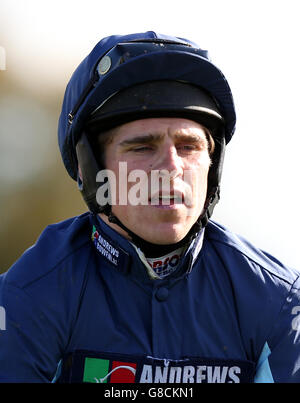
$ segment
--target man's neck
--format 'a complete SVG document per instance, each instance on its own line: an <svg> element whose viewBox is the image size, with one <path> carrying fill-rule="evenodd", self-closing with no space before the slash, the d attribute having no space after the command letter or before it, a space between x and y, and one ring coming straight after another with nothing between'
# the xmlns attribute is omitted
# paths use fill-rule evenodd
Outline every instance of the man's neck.
<svg viewBox="0 0 300 403"><path fill-rule="evenodd" d="M143 241L143 246L141 249L140 245L135 245L143 251L144 255L148 258L153 258L163 256L170 253L175 250L179 247L177 243L173 244L164 245L154 244L148 241L144 240ZM129 241L135 243L127 232L123 229L117 224L110 222L108 216L102 213L103 214L99 214L99 216L107 225L113 229L122 236Z"/></svg>

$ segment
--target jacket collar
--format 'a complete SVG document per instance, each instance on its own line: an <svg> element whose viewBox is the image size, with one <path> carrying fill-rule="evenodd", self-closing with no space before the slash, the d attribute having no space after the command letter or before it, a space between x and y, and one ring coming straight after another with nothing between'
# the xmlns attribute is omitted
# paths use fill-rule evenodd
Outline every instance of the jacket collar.
<svg viewBox="0 0 300 403"><path fill-rule="evenodd" d="M122 273L133 275L138 278L151 281L155 280L160 282L163 281L152 276L145 263L143 252L139 250L136 246L117 232L103 221L99 216L91 214L91 221L93 228L91 237L94 245L98 253L104 257L109 263ZM202 247L205 229L203 228L193 241L188 245L179 265L175 272L169 275L165 280L181 277L190 273L193 268L195 262L198 257Z"/></svg>

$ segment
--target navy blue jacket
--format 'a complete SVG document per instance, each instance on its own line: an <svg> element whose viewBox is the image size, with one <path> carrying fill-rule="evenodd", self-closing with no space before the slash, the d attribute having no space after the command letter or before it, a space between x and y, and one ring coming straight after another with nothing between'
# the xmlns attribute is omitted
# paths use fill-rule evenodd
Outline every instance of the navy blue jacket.
<svg viewBox="0 0 300 403"><path fill-rule="evenodd" d="M298 273L284 266L273 258L211 220L205 229L203 243L197 238L186 251L177 270L165 279L152 280L132 244L101 221L87 213L58 224L48 226L34 245L4 274L0 276L0 305L5 313L5 320L0 331L0 381L5 382L229 382L300 382L300 282ZM97 225L98 237L91 241L92 225Z"/></svg>

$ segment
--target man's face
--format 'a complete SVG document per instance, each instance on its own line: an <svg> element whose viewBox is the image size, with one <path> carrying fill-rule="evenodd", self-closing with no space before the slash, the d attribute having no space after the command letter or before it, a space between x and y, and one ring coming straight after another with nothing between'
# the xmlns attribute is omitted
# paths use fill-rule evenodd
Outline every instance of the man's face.
<svg viewBox="0 0 300 403"><path fill-rule="evenodd" d="M112 206L112 211L123 224L133 232L147 241L157 244L169 244L179 242L189 231L200 215L203 209L207 191L207 180L210 163L207 140L204 128L199 124L190 120L179 118L151 118L133 121L122 125L112 131L112 141L106 145L105 154L105 163L106 169L112 171L116 179L114 194L115 202ZM119 232L126 236L120 228L114 224L109 224ZM107 222L106 216L101 215L103 219ZM135 203L137 199L141 204ZM124 199L124 190L126 194Z"/></svg>

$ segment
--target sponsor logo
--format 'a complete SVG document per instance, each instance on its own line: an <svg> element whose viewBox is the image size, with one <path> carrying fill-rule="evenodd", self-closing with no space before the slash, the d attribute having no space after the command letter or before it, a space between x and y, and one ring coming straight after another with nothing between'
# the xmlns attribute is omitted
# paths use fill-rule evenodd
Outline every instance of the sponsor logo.
<svg viewBox="0 0 300 403"><path fill-rule="evenodd" d="M95 246L100 253L108 260L116 266L118 265L119 251L117 248L113 247L111 243L108 241L97 231L95 226L93 226L92 236L92 240Z"/></svg>
<svg viewBox="0 0 300 403"><path fill-rule="evenodd" d="M241 368L237 366L211 366L201 365L197 366L193 365L177 366L167 366L163 367L159 366L152 367L151 365L144 365L139 383L240 383Z"/></svg>
<svg viewBox="0 0 300 403"><path fill-rule="evenodd" d="M148 259L148 261L152 268L155 270L160 269L158 268L165 269L169 265L173 268L177 266L179 262L181 256L178 254L174 254L170 256L165 258L164 260L154 260Z"/></svg>
<svg viewBox="0 0 300 403"><path fill-rule="evenodd" d="M139 358L126 361L122 361L115 359L89 357L84 358L83 382L98 383L238 383L249 382L253 381L254 364L250 362L245 361L206 359L163 360L150 357Z"/></svg>
<svg viewBox="0 0 300 403"><path fill-rule="evenodd" d="M92 358L86 358L85 363L83 380L84 382L101 383L135 383L136 367L136 363L130 363L118 361L114 361L102 359Z"/></svg>
<svg viewBox="0 0 300 403"><path fill-rule="evenodd" d="M180 250L171 253L160 258L147 258L147 260L150 265L155 272L155 273L161 277L163 277L175 271L179 263L180 259L182 255L183 248L180 248Z"/></svg>

